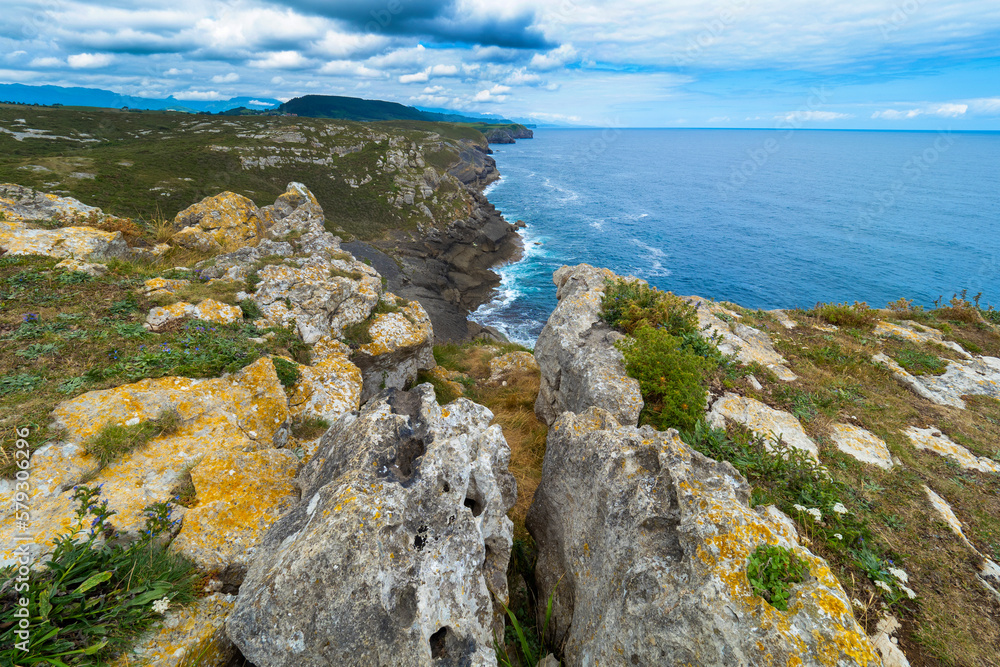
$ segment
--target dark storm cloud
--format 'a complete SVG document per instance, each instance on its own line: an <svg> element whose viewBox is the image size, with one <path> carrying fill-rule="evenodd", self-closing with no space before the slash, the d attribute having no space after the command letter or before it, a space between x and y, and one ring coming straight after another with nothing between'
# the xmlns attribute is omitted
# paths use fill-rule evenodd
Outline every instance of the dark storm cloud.
<svg viewBox="0 0 1000 667"><path fill-rule="evenodd" d="M535 26L535 15L530 12L511 18L472 17L460 15L456 6L456 0L435 1L425 0L348 0L341 2L329 2L322 0L277 0L279 4L298 10L339 20L360 31L371 33L425 37L440 43L455 43L523 49L547 49L553 46Z"/></svg>

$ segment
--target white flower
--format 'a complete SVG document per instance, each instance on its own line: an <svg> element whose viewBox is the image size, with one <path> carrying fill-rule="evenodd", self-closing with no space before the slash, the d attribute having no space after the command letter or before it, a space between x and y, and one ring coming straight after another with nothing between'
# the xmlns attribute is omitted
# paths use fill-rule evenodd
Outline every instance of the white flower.
<svg viewBox="0 0 1000 667"><path fill-rule="evenodd" d="M842 503L838 502L833 505L832 510L835 513L843 515L848 513L847 509Z"/></svg>
<svg viewBox="0 0 1000 667"><path fill-rule="evenodd" d="M803 506L798 504L794 504L793 507L796 511L803 512L807 509Z"/></svg>
<svg viewBox="0 0 1000 667"><path fill-rule="evenodd" d="M835 532L834 537L839 540L843 540L843 538L842 534L838 533L836 533Z"/></svg>
<svg viewBox="0 0 1000 667"><path fill-rule="evenodd" d="M152 608L155 613L163 614L169 609L170 605L170 601L169 597L165 597L161 599L153 602Z"/></svg>
<svg viewBox="0 0 1000 667"><path fill-rule="evenodd" d="M852 598L852 602L853 606L859 609L865 609L865 605L861 601L856 598Z"/></svg>
<svg viewBox="0 0 1000 667"><path fill-rule="evenodd" d="M822 519L822 515L821 511L817 508L811 508L805 511L811 515L816 521L820 521Z"/></svg>
<svg viewBox="0 0 1000 667"><path fill-rule="evenodd" d="M906 572L900 569L896 568L888 568L889 573L896 577L900 581L904 583L908 583L908 576Z"/></svg>
<svg viewBox="0 0 1000 667"><path fill-rule="evenodd" d="M885 581L879 580L874 581L875 586L882 589L886 592L891 593L892 591L889 585L884 582Z"/></svg>
<svg viewBox="0 0 1000 667"><path fill-rule="evenodd" d="M916 596L915 592L911 589L904 585L900 584L900 589L904 591L909 599L913 600Z"/></svg>

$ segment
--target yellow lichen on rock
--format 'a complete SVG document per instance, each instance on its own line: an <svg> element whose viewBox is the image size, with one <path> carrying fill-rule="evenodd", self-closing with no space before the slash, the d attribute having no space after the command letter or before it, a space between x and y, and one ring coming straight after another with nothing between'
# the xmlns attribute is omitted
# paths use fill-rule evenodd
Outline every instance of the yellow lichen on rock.
<svg viewBox="0 0 1000 667"><path fill-rule="evenodd" d="M418 302L412 301L396 313L385 313L374 316L369 332L373 342L360 347L360 351L371 356L376 356L392 353L402 349L416 347L427 344L433 337L430 319Z"/></svg>
<svg viewBox="0 0 1000 667"><path fill-rule="evenodd" d="M73 258L85 261L95 261L127 257L130 251L120 232L110 232L88 227L66 227L52 230L32 229L18 223L13 223L0 230L0 247L6 248L9 255L39 255L60 258Z"/></svg>
<svg viewBox="0 0 1000 667"><path fill-rule="evenodd" d="M196 305L186 302L178 302L162 307L154 307L148 314L146 323L150 329L156 330L175 321L188 318L197 319L218 324L228 324L242 320L243 316L242 309L238 306L233 306L211 299L207 299Z"/></svg>
<svg viewBox="0 0 1000 667"><path fill-rule="evenodd" d="M138 665L153 667L222 667L233 657L235 650L225 631L225 623L235 604L236 596L217 593L197 601L194 605L168 612L166 618L145 634L133 648L112 663L113 667L134 667Z"/></svg>
<svg viewBox="0 0 1000 667"><path fill-rule="evenodd" d="M506 381L516 373L532 373L539 372L539 367L534 355L528 352L518 351L508 353L491 359L489 363L490 375L487 383L491 385L497 385Z"/></svg>
<svg viewBox="0 0 1000 667"><path fill-rule="evenodd" d="M223 192L191 206L176 215L173 225L178 231L172 239L178 245L206 250L217 250L233 251L246 246L256 246L263 236L264 228L257 214L258 210L255 204L250 199L231 192Z"/></svg>
<svg viewBox="0 0 1000 667"><path fill-rule="evenodd" d="M186 511L181 531L170 547L206 571L221 571L230 566L247 566L255 547L266 530L297 503L298 495L295 478L300 463L298 457L286 450L269 449L253 452L228 450L212 452L190 471L198 503Z"/></svg>
<svg viewBox="0 0 1000 667"><path fill-rule="evenodd" d="M346 345L343 351L322 350L326 352L311 366L298 365L300 379L287 391L290 413L293 418L311 417L322 418L331 424L344 413L359 409L363 382L361 370L350 361Z"/></svg>
<svg viewBox="0 0 1000 667"><path fill-rule="evenodd" d="M265 357L230 377L202 380L174 377L151 379L112 389L89 392L55 407L55 426L64 430L64 441L82 447L107 424L132 425L157 418L165 411L174 410L181 421L175 431L152 438L142 449L130 452L94 474L88 484L104 486L102 496L116 513L110 521L120 531L135 533L145 525L144 507L171 499L185 469L216 450L256 451L282 444L288 415L287 400L271 361ZM71 524L70 492L34 499L32 510L33 544L38 553L50 546L54 538ZM66 464L66 474L60 479L49 479L49 485L69 489L97 469L93 459L78 449L68 448L49 460ZM13 520L5 520L0 527L0 565L12 562L15 545Z"/></svg>

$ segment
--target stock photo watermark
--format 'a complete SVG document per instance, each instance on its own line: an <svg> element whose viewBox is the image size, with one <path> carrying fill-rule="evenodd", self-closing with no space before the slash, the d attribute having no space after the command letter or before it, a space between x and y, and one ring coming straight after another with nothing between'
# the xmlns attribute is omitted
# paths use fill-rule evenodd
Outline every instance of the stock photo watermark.
<svg viewBox="0 0 1000 667"><path fill-rule="evenodd" d="M13 579L13 591L19 595L15 598L13 614L16 625L13 631L15 638L14 649L27 654L31 641L31 628L29 604L29 598L23 595L29 592L30 582L29 578L33 561L31 547L34 538L29 534L32 525L30 504L31 496L30 450L27 439L30 434L30 428L17 428L14 457L17 470L14 477L15 489L12 500L13 518L16 531L15 540L17 544L14 550L14 559L16 567Z"/></svg>
<svg viewBox="0 0 1000 667"><path fill-rule="evenodd" d="M693 64L698 56L706 49L715 44L723 35L739 18L739 14L751 6L750 0L731 0L727 6L721 7L713 18L705 23L702 30L694 37L689 37L683 51L674 55L674 63L679 68Z"/></svg>
<svg viewBox="0 0 1000 667"><path fill-rule="evenodd" d="M883 38L888 40L893 33L899 31L924 5L927 0L906 0L902 3L894 6L894 10L888 19L880 19L877 24Z"/></svg>

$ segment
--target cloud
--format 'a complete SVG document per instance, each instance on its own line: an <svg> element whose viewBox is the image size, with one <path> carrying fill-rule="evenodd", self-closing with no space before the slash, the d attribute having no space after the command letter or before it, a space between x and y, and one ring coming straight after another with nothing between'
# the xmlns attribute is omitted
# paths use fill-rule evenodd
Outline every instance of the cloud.
<svg viewBox="0 0 1000 667"><path fill-rule="evenodd" d="M56 67L60 67L66 64L63 60L53 57L34 58L29 64L29 67L49 68Z"/></svg>
<svg viewBox="0 0 1000 667"><path fill-rule="evenodd" d="M280 51L269 53L263 58L250 60L247 64L251 67L266 69L302 69L306 67L311 63L300 53L296 51Z"/></svg>
<svg viewBox="0 0 1000 667"><path fill-rule="evenodd" d="M211 81L214 83L234 83L240 81L240 75L234 72L229 73L224 75L216 75L212 77Z"/></svg>
<svg viewBox="0 0 1000 667"><path fill-rule="evenodd" d="M173 67L164 72L164 76L175 76L191 74L193 73L193 70L189 68L181 69Z"/></svg>
<svg viewBox="0 0 1000 667"><path fill-rule="evenodd" d="M247 104L253 106L257 106L268 107L272 106L272 103L254 99L255 100L250 100Z"/></svg>
<svg viewBox="0 0 1000 667"><path fill-rule="evenodd" d="M79 53L81 54L70 55L67 60L69 66L74 69L81 69L100 68L108 66L115 59L112 55L104 53L99 53L95 54L89 53Z"/></svg>
<svg viewBox="0 0 1000 667"><path fill-rule="evenodd" d="M368 67L356 62L348 60L336 60L324 64L318 71L322 74L348 76L355 76L367 78L381 78L386 76L383 72Z"/></svg>
<svg viewBox="0 0 1000 667"><path fill-rule="evenodd" d="M535 54L531 60L529 66L533 69L545 71L553 70L562 67L577 56L577 50L570 44L565 44L545 54Z"/></svg>
<svg viewBox="0 0 1000 667"><path fill-rule="evenodd" d="M391 40L381 35L343 32L336 30L327 30L323 37L312 45L311 52L323 57L335 59L344 59L352 57L373 55L385 49L391 44Z"/></svg>
<svg viewBox="0 0 1000 667"><path fill-rule="evenodd" d="M438 76L456 76L459 72L459 68L454 65L439 64L427 68L421 72L399 76L399 82L404 84L411 83L423 83L429 81L430 78Z"/></svg>
<svg viewBox="0 0 1000 667"><path fill-rule="evenodd" d="M506 94L512 89L508 86L497 84L488 89L479 91L471 100L475 102L502 102L506 100L508 96Z"/></svg>
<svg viewBox="0 0 1000 667"><path fill-rule="evenodd" d="M951 103L941 103L937 104L930 104L920 107L903 110L889 109L873 112L871 119L896 120L907 120L922 116L932 116L946 118L956 118L964 116L969 109L969 104Z"/></svg>
<svg viewBox="0 0 1000 667"><path fill-rule="evenodd" d="M533 86L542 84L542 78L537 74L526 70L526 68L520 68L510 73L505 80L505 83L512 85L528 85Z"/></svg>
<svg viewBox="0 0 1000 667"><path fill-rule="evenodd" d="M340 20L354 31L369 34L424 37L436 42L491 46L520 49L542 49L554 47L537 27L535 11L526 6L517 8L515 14L496 7L479 7L463 0L343 0L336 2L325 0L276 0L296 10Z"/></svg>
<svg viewBox="0 0 1000 667"><path fill-rule="evenodd" d="M228 97L223 95L217 91L203 91L191 90L189 91L174 93L173 97L179 100L204 101L214 101L228 99Z"/></svg>
<svg viewBox="0 0 1000 667"><path fill-rule="evenodd" d="M853 114L828 111L799 110L788 113L773 116L775 120L790 122L830 122L832 121L853 118Z"/></svg>
<svg viewBox="0 0 1000 667"><path fill-rule="evenodd" d="M967 101L972 112L976 114L987 115L1000 115L1000 97L995 98L980 98L974 99Z"/></svg>

